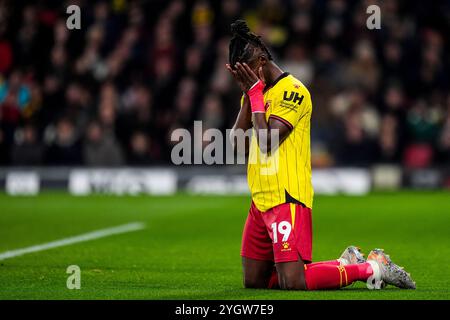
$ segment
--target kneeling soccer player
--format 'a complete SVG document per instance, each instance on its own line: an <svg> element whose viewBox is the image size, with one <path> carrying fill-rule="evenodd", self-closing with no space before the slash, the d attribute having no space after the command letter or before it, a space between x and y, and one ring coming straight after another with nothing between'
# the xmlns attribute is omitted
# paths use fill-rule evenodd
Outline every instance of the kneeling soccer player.
<svg viewBox="0 0 450 320"><path fill-rule="evenodd" d="M231 134L232 142L236 137L236 132L253 128L253 133L251 138L248 165L248 181L251 192L252 202L243 233L241 256L243 263L244 285L249 288L274 288L303 290L336 289L349 285L356 281L366 281L369 289L380 289L388 283L401 288L415 288L415 284L407 273L391 261L389 257L380 249L372 250L365 261L358 248L349 246L337 260L312 263L312 209L313 191L311 177L310 150L310 122L312 111L312 105L310 93L302 83L290 74L281 70L273 61L270 52L259 37L251 32L244 21L238 19L231 27L233 35L229 48L229 62L226 66L244 93L239 114Z"/></svg>

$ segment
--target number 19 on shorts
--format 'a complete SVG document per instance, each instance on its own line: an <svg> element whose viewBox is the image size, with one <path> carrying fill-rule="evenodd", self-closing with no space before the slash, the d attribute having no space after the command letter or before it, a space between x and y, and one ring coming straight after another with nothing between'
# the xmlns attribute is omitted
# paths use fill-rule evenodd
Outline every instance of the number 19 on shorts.
<svg viewBox="0 0 450 320"><path fill-rule="evenodd" d="M271 225L273 233L273 242L274 244L278 242L278 233L283 236L282 238L282 242L284 242L288 240L290 234L292 229L291 224L287 221L281 221L277 227L277 222L272 223Z"/></svg>

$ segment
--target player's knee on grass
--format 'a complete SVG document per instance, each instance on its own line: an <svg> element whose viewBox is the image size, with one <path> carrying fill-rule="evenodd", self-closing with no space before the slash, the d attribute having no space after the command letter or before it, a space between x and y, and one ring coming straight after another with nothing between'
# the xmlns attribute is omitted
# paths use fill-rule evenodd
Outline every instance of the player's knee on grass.
<svg viewBox="0 0 450 320"><path fill-rule="evenodd" d="M303 262L288 262L282 263L277 264L278 277L279 281L279 285L282 290L307 290L305 280L304 273L304 269Z"/></svg>
<svg viewBox="0 0 450 320"><path fill-rule="evenodd" d="M264 279L253 277L244 276L244 287L247 288L259 289L263 288L267 288L268 282L266 279Z"/></svg>
<svg viewBox="0 0 450 320"><path fill-rule="evenodd" d="M306 287L304 282L301 278L297 276L287 275L283 275L279 274L279 284L281 289L284 290L306 290Z"/></svg>
<svg viewBox="0 0 450 320"><path fill-rule="evenodd" d="M245 288L267 288L269 280L273 270L273 262L269 261L263 261L246 258L242 258L243 268L243 282Z"/></svg>

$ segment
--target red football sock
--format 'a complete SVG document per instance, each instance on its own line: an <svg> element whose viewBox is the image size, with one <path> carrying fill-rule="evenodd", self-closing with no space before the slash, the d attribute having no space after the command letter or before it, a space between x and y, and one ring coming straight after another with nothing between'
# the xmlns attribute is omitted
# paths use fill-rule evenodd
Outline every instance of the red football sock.
<svg viewBox="0 0 450 320"><path fill-rule="evenodd" d="M308 290L332 289L336 289L347 286L356 281L366 281L373 273L372 266L368 263L361 264L357 264L342 266L323 264L319 264L311 266L311 264L305 266L305 281Z"/></svg>
<svg viewBox="0 0 450 320"><path fill-rule="evenodd" d="M308 290L332 289L336 289L347 286L356 281L366 281L373 273L372 266L368 263L347 265L341 267L338 260L332 260L328 261L321 261L305 265L305 279ZM268 284L268 289L274 289L279 288L278 275L275 267Z"/></svg>

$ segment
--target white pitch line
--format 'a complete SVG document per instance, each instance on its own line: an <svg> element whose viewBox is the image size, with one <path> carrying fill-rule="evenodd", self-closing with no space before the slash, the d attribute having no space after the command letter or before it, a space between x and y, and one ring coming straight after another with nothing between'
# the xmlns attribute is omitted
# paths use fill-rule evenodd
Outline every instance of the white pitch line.
<svg viewBox="0 0 450 320"><path fill-rule="evenodd" d="M79 235L50 242L20 249L8 251L0 253L0 260L3 260L19 256L30 253L37 252L81 242L88 241L117 234L125 233L130 232L137 231L145 228L145 224L141 222L134 222L114 227L99 230Z"/></svg>

